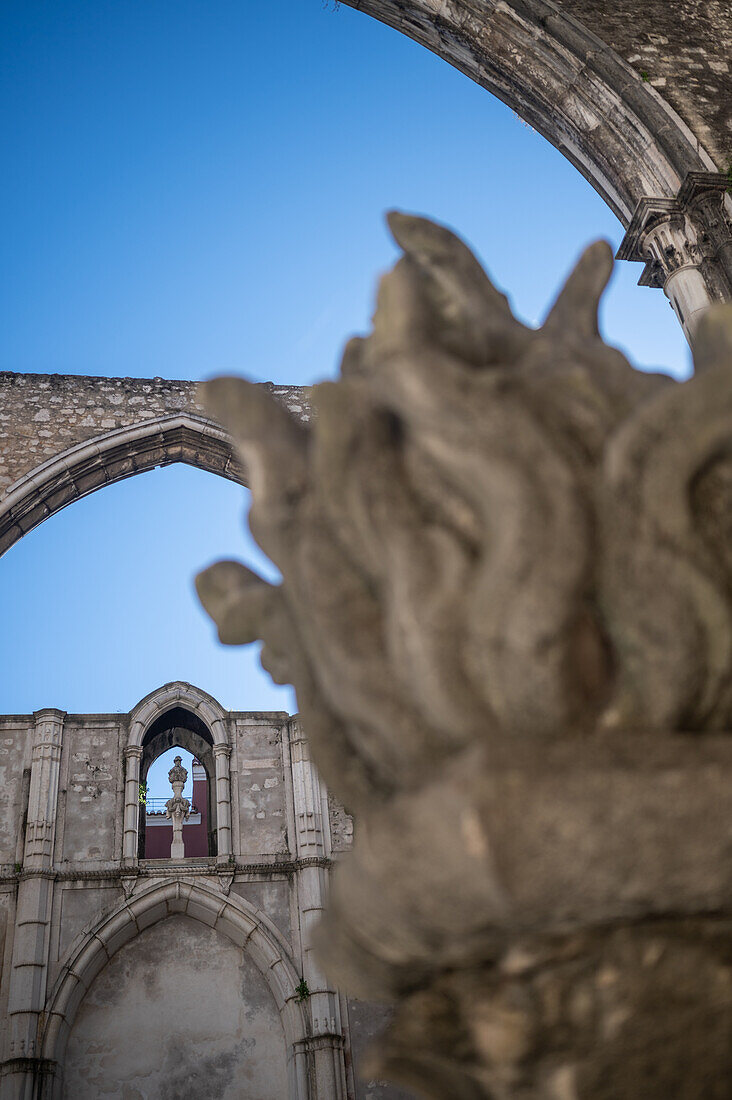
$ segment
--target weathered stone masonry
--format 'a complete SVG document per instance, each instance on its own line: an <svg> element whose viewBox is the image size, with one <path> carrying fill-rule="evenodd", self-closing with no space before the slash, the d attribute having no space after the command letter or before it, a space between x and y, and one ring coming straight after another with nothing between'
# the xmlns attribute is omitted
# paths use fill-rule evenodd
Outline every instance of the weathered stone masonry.
<svg viewBox="0 0 732 1100"><path fill-rule="evenodd" d="M245 474L232 452L226 433L203 413L195 398L197 382L171 380L0 373L0 553L52 513L99 487L158 466L181 461L243 483ZM265 385L299 415L307 417L306 389L302 387Z"/></svg>
<svg viewBox="0 0 732 1100"><path fill-rule="evenodd" d="M351 820L326 792L312 764L300 721L283 713L225 712L211 697L188 684L174 682L152 693L128 714L73 715L47 708L32 715L0 715L0 872L0 1095L3 1100L60 1096L83 1100L135 1090L141 1080L158 1095L178 1095L170 1082L198 1072L196 1094L203 1098L269 1100L397 1100L404 1093L355 1078L364 1045L384 1013L343 996L328 983L311 951L310 933L322 910L329 869L339 852L350 846ZM138 777L133 767L149 737L169 719L174 738L179 721L209 732L216 764L216 796L218 800L218 855L178 861L139 859L133 832L138 818Z"/></svg>

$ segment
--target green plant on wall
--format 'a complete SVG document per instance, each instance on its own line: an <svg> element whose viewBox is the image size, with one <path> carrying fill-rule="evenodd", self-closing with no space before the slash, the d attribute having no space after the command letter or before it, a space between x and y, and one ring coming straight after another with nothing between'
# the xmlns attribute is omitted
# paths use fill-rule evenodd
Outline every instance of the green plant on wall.
<svg viewBox="0 0 732 1100"><path fill-rule="evenodd" d="M139 802L142 804L146 803L147 797L147 789L146 784L139 784Z"/></svg>
<svg viewBox="0 0 732 1100"><path fill-rule="evenodd" d="M296 995L295 999L297 1003L301 1003L307 999L310 995L309 987L306 980L303 977L295 988Z"/></svg>

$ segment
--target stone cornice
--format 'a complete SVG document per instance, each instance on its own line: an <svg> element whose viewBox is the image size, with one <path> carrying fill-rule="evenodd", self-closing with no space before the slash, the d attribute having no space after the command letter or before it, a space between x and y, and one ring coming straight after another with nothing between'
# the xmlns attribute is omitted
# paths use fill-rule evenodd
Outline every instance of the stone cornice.
<svg viewBox="0 0 732 1100"><path fill-rule="evenodd" d="M5 868L0 868L0 885L16 884L21 878L44 877L60 882L85 882L106 881L120 883L124 880L158 878L179 878L192 876L217 876L222 870L213 857L208 861L197 864L181 864L151 867L143 865L136 868L124 868L120 866L114 868L82 870L24 869L19 872L13 872ZM253 862L238 862L225 865L226 869L237 875L245 874L268 875L276 873L291 874L308 867L330 868L333 864L333 858L319 857L287 858Z"/></svg>

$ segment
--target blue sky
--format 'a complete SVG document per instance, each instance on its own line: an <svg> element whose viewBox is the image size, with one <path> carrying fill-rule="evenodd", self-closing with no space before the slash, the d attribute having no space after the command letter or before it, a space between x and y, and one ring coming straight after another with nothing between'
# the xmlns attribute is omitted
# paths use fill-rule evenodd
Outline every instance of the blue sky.
<svg viewBox="0 0 732 1100"><path fill-rule="evenodd" d="M334 375L345 338L368 327L376 277L396 256L382 220L390 206L427 214L454 226L473 245L524 321L538 323L581 247L601 235L617 246L623 229L589 185L550 145L498 101L420 46L360 13L317 0L85 0L5 0L0 9L0 134L6 162L0 181L0 370L201 378L232 370L256 379L303 384ZM0 712L24 712L51 705L76 712L126 710L167 679L189 679L236 709L293 709L292 692L271 685L257 667L256 652L220 648L192 592L192 574L218 556L242 556L266 568L241 523L247 495L237 485L179 465L124 481L78 502L31 532L0 561L0 609L5 629ZM688 349L664 295L636 286L640 266L620 263L602 309L603 333L642 366L688 371Z"/></svg>

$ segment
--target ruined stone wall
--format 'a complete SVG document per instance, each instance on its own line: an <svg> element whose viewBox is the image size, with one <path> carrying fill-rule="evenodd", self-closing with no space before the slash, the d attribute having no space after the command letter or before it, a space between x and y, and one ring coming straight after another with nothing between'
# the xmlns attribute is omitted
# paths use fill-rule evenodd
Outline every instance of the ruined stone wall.
<svg viewBox="0 0 732 1100"><path fill-rule="evenodd" d="M242 856L251 859L274 855L286 856L288 852L288 824L285 797L285 774L281 748L282 740L282 723L268 722L264 716L252 716L238 714L232 716L232 726L235 736L231 760L232 786L236 786L237 793L234 830L239 839L238 850Z"/></svg>
<svg viewBox="0 0 732 1100"><path fill-rule="evenodd" d="M55 1068L58 1097L120 1096L127 1089L153 1090L160 1097L180 1095L181 1080L192 1075L199 1096L310 1100L293 1082L293 1041L283 1037L282 1008L247 953L210 927L229 899L260 915L291 973L290 998L300 977L308 983L303 1002L320 1045L310 1070L334 1100L401 1100L406 1095L383 1082L358 1078L367 1044L385 1018L383 1008L345 1000L312 965L306 937L323 903L317 877L328 873L334 856L350 847L353 823L338 802L322 793L310 765L299 720L278 712L223 712L213 748L229 762L232 853L229 857L125 861L125 790L132 733L141 706L159 697L175 702L187 690L191 707L204 693L180 683L154 691L130 714L77 715L54 711L0 717L0 989L0 1097L12 1096L12 1071L25 1057L38 1055L34 1038L18 1039L17 1021L29 992L18 979L29 966L37 967L43 987L37 1006L41 1022L26 1031L32 1036L53 1013L57 989L98 941L106 919L112 920L111 940L100 963L83 979L88 987L78 1012L63 1017L71 1031L67 1059ZM194 882L214 896L211 917L194 901L167 910L162 900L143 918L136 916L133 937L117 951L120 936L130 937L129 907L151 890L169 891ZM45 868L32 866L24 823L40 781L35 830L50 843ZM322 1067L323 1055L342 1060L344 1092ZM300 840L312 830L325 835L313 851ZM32 941L23 931L29 919L46 930ZM34 894L38 874L47 885L40 899ZM313 793L314 802L299 806L304 791ZM297 778L290 754L296 738Z"/></svg>
<svg viewBox="0 0 732 1100"><path fill-rule="evenodd" d="M181 380L114 378L72 375L21 374L0 371L0 498L16 480L50 459L79 444L117 430L185 411L205 420L206 416L196 399L196 382ZM305 390L301 388L267 385L295 411L303 411L306 405Z"/></svg>

